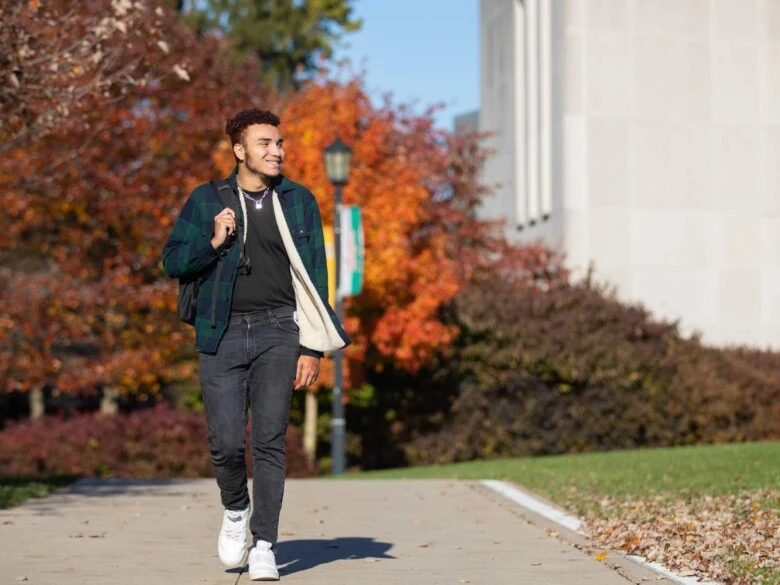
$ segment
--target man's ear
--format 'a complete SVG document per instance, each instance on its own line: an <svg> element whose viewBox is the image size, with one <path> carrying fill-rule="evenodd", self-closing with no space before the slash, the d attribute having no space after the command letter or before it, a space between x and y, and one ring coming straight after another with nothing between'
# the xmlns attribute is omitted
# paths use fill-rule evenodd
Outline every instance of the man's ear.
<svg viewBox="0 0 780 585"><path fill-rule="evenodd" d="M245 155L243 146L239 143L237 143L233 145L233 151L235 156L239 161L244 162L244 159Z"/></svg>

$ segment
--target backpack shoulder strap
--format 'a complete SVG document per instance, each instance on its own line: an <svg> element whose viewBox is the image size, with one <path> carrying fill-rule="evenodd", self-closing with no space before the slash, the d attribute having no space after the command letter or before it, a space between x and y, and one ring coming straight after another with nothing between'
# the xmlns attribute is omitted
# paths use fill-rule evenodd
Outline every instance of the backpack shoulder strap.
<svg viewBox="0 0 780 585"><path fill-rule="evenodd" d="M222 179L210 181L210 184L215 191L221 203L227 208L233 209L237 219L237 226L239 230L242 225L242 214L238 204L237 197L229 181ZM220 283L223 267L223 263L220 257L217 267L217 271L212 293L211 318L211 327L216 328L216 307L218 294L218 287ZM244 260L244 241L239 237L240 244L239 249L240 254L239 261L240 265Z"/></svg>
<svg viewBox="0 0 780 585"><path fill-rule="evenodd" d="M217 194L220 201L225 207L228 207L236 211L236 196L228 180L222 179L218 180L212 180L210 183Z"/></svg>
<svg viewBox="0 0 780 585"><path fill-rule="evenodd" d="M239 232L243 231L244 218L239 204L238 197L229 181L224 179L210 181L211 186L217 194L218 198L224 207L232 209L234 211L237 222L237 227L239 228Z"/></svg>
<svg viewBox="0 0 780 585"><path fill-rule="evenodd" d="M243 233L243 237L239 237L240 247L240 255L239 262L242 263L246 262L245 245L245 240L246 234L244 226L245 219L238 201L238 197L229 181L224 179L210 181L211 186L216 192L220 201L224 206L233 210L237 220L237 229L239 234Z"/></svg>

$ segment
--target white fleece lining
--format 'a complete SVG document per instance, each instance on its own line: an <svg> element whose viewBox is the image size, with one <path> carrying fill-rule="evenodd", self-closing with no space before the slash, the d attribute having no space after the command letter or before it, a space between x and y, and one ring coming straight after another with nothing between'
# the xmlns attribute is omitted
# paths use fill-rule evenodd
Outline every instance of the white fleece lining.
<svg viewBox="0 0 780 585"><path fill-rule="evenodd" d="M294 243L276 192L273 190L272 197L274 213L281 236L290 261L290 266L298 314L301 346L315 351L330 352L343 348L345 343L339 334L305 267Z"/></svg>

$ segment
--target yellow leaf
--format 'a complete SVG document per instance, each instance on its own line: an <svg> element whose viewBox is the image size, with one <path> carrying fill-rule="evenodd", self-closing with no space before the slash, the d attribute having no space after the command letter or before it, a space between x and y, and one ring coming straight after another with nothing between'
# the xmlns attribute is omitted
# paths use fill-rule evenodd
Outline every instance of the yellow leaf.
<svg viewBox="0 0 780 585"><path fill-rule="evenodd" d="M604 561L607 557L609 553L607 552L609 551L602 551L595 555L595 559L599 561Z"/></svg>

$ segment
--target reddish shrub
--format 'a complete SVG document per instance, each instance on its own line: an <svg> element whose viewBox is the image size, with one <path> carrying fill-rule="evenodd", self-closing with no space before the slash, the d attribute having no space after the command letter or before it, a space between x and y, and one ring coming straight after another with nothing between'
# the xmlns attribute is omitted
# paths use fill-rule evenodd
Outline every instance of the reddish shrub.
<svg viewBox="0 0 780 585"><path fill-rule="evenodd" d="M459 390L447 419L440 431L416 438L404 447L408 461L415 463L445 462L478 458L715 442L780 439L780 353L743 349L718 349L705 346L696 338L684 338L675 324L656 320L641 307L624 305L602 290L585 283L555 288L545 293L533 293L497 279L463 291L454 308L463 335L447 367L449 377Z"/></svg>
<svg viewBox="0 0 780 585"><path fill-rule="evenodd" d="M87 477L151 478L188 477L213 477L207 441L207 429L204 416L162 406L136 411L128 415L103 416L94 414L81 414L68 419L48 417L40 421L17 423L0 432L0 475L73 475ZM314 474L303 454L300 435L294 427L290 427L286 436L287 460L287 473L289 477L302 477ZM247 448L247 462L251 463L251 454Z"/></svg>

